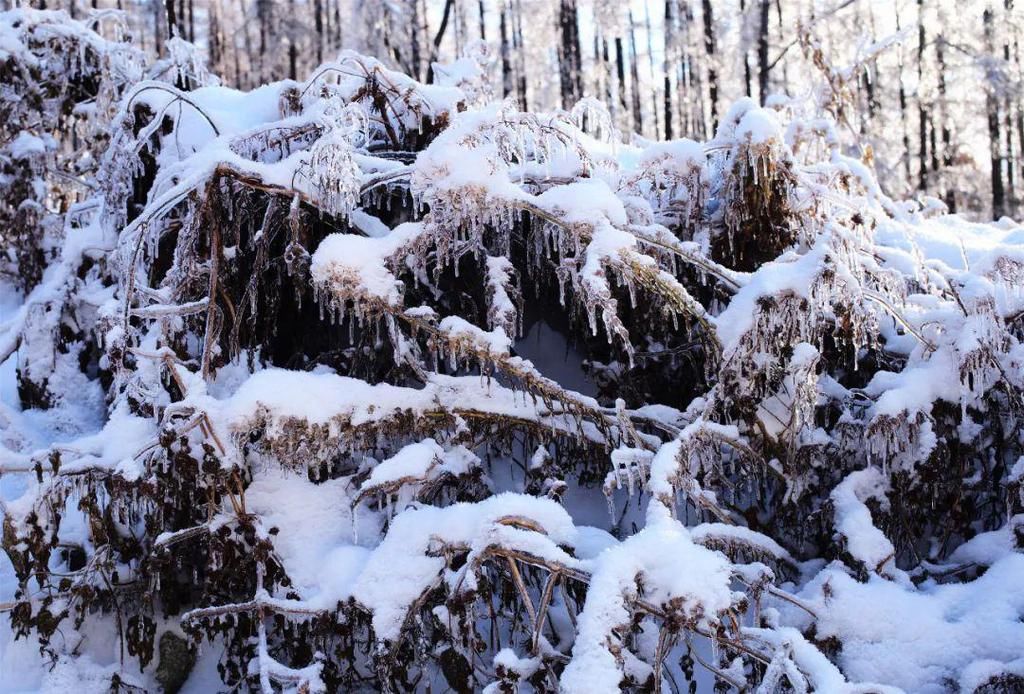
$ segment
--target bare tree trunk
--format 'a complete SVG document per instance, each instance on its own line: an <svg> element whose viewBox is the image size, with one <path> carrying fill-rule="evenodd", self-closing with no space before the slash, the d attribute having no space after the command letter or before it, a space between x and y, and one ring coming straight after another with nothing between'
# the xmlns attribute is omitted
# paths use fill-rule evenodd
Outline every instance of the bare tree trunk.
<svg viewBox="0 0 1024 694"><path fill-rule="evenodd" d="M1005 191L1003 181L1003 159L1000 130L999 101L994 84L987 84L986 89L986 100L988 128L990 142L992 215L993 219L998 219L1005 215L1006 211ZM993 11L989 8L983 12L983 22L986 46L990 53L994 51L993 24Z"/></svg>
<svg viewBox="0 0 1024 694"><path fill-rule="evenodd" d="M784 22L782 4L781 0L776 0L776 7L778 34L780 38L784 35L786 26ZM786 88L788 94L788 88L789 84L788 77L788 61L784 60L779 60L782 68L782 83Z"/></svg>
<svg viewBox="0 0 1024 694"><path fill-rule="evenodd" d="M1005 152L1006 172L1006 191L1007 213L1014 214L1016 202L1016 158L1013 135L1012 102L1012 97L1009 92L1006 96L1004 105L1005 111L1005 122L1006 144ZM1004 0L1004 18L1008 26L1013 26L1013 19L1011 15L1013 0ZM1008 38L1003 41L1003 58L1005 65L1009 68L1011 57L1010 44ZM1022 140L1018 145L1024 145Z"/></svg>
<svg viewBox="0 0 1024 694"><path fill-rule="evenodd" d="M314 0L313 5L314 21L314 25L316 40L316 60L318 65L323 62L324 32L323 7L323 0Z"/></svg>
<svg viewBox="0 0 1024 694"><path fill-rule="evenodd" d="M602 36L601 40L602 48L604 98L612 112L613 117L616 111L616 105L613 99L612 85L612 81L611 77L612 71L609 46L608 40Z"/></svg>
<svg viewBox="0 0 1024 694"><path fill-rule="evenodd" d="M528 102L526 69L524 44L522 28L522 6L520 0L515 0L514 29L514 43L518 65L518 82L519 98L522 110L528 110Z"/></svg>
<svg viewBox="0 0 1024 694"><path fill-rule="evenodd" d="M702 8L704 31L704 43L708 61L708 81L711 116L711 131L713 132L717 129L718 121L718 98L719 90L717 69L715 65L716 57L716 42L714 26L714 19L711 0L702 0Z"/></svg>
<svg viewBox="0 0 1024 694"><path fill-rule="evenodd" d="M165 14L165 5L155 1L152 5L153 9L153 31L155 42L155 50L157 55L161 55L163 51L163 37L164 33L162 27L166 19ZM166 22L168 34L170 34L170 27L174 25L169 21Z"/></svg>
<svg viewBox="0 0 1024 694"><path fill-rule="evenodd" d="M211 0L208 7L208 39L210 68L216 72L223 73L222 63L223 59L222 50L223 50L221 33L220 28L220 5L219 0Z"/></svg>
<svg viewBox="0 0 1024 694"><path fill-rule="evenodd" d="M478 16L479 20L480 40L487 41L486 30L486 22L485 5L484 0L478 0Z"/></svg>
<svg viewBox="0 0 1024 694"><path fill-rule="evenodd" d="M174 0L165 0L165 15L167 23L167 34L168 38L173 38L177 32L177 28L175 4Z"/></svg>
<svg viewBox="0 0 1024 694"><path fill-rule="evenodd" d="M645 26L647 42L647 52L650 82L653 123L653 135L658 138L660 128L659 121L659 105L656 90L656 72L652 37L653 35L650 16L650 4L645 2L644 4L645 14Z"/></svg>
<svg viewBox="0 0 1024 694"><path fill-rule="evenodd" d="M673 117L671 83L673 59L673 47L676 29L673 8L673 0L666 0L664 7L664 51L663 74L664 129L665 139L670 141L673 137Z"/></svg>
<svg viewBox="0 0 1024 694"><path fill-rule="evenodd" d="M1018 136L1018 143L1021 155L1018 160L1021 176L1024 177L1024 104L1021 99L1019 92L1018 94L1016 108L1016 124ZM1018 33L1014 33L1014 62L1016 69L1016 78L1019 84L1024 78L1024 71L1022 71L1020 49L1018 37Z"/></svg>
<svg viewBox="0 0 1024 694"><path fill-rule="evenodd" d="M919 147L919 172L918 189L922 191L927 190L928 174L928 137L929 111L924 100L924 60L926 37L924 22L924 0L917 0L918 12L918 48L917 52L918 70L918 87L917 91L918 105Z"/></svg>
<svg viewBox="0 0 1024 694"><path fill-rule="evenodd" d="M626 89L624 54L623 42L621 37L616 37L615 41L616 51L616 72L620 110L624 114L628 112Z"/></svg>
<svg viewBox="0 0 1024 694"><path fill-rule="evenodd" d="M426 83L433 83L434 77L433 63L438 57L439 49L450 22L451 14L454 4L454 0L446 0L443 12L441 23L433 40L430 58L430 63L427 69ZM416 75L420 74L418 69L419 57L419 52L417 47L418 39L413 42L413 50L415 51L414 62L417 64Z"/></svg>
<svg viewBox="0 0 1024 694"><path fill-rule="evenodd" d="M633 128L635 132L643 134L643 121L640 94L640 88L637 46L635 32L635 25L631 10L628 14L631 60L630 76L632 85L631 94L632 111L633 115Z"/></svg>
<svg viewBox="0 0 1024 694"><path fill-rule="evenodd" d="M296 38L295 36L288 36L288 48L289 66L288 73L289 79L297 81L298 77L298 48ZM291 6L291 11L295 12L294 3Z"/></svg>
<svg viewBox="0 0 1024 694"><path fill-rule="evenodd" d="M768 58L769 40L769 18L770 0L760 0L760 21L758 46L759 86L759 94L760 104L764 107L768 95L769 75L770 70Z"/></svg>
<svg viewBox="0 0 1024 694"><path fill-rule="evenodd" d="M270 0L257 0L256 4L259 27L259 62L260 66L259 75L259 83L266 81L265 66L269 33L270 16L272 9L270 6Z"/></svg>
<svg viewBox="0 0 1024 694"><path fill-rule="evenodd" d="M562 107L567 110L580 98L581 92L579 81L581 77L581 59L579 47L579 39L576 0L561 0L559 7L559 29L560 39L558 52L560 84Z"/></svg>
<svg viewBox="0 0 1024 694"><path fill-rule="evenodd" d="M900 109L902 130L903 156L903 160L905 172L905 180L909 183L912 179L910 158L911 160L911 155L907 113L908 109L906 90L903 78L904 64L902 46L898 46L898 76L899 82L898 97ZM901 30L898 8L895 12L896 25L897 31Z"/></svg>
<svg viewBox="0 0 1024 694"><path fill-rule="evenodd" d="M503 5L499 15L499 26L500 48L502 71L502 82L503 98L508 97L514 90L510 47L508 11L507 5Z"/></svg>
<svg viewBox="0 0 1024 694"><path fill-rule="evenodd" d="M740 0L741 31L740 44L740 50L742 54L743 71L744 75L745 96L752 97L752 81L751 68L749 62L749 53L745 34L746 20L746 0Z"/></svg>
<svg viewBox="0 0 1024 694"><path fill-rule="evenodd" d="M423 75L422 71L423 67L422 60L420 54L420 0L413 0L413 15L412 26L410 29L410 37L413 43L411 47L413 58L413 77L418 80Z"/></svg>
<svg viewBox="0 0 1024 694"><path fill-rule="evenodd" d="M941 123L942 157L942 168L946 175L940 177L944 189L943 198L951 214L956 211L956 200L954 186L948 184L948 169L952 166L953 160L952 154L951 131L949 125L945 59L944 55L945 39L943 35L939 35L936 39L936 53L939 101L939 116Z"/></svg>

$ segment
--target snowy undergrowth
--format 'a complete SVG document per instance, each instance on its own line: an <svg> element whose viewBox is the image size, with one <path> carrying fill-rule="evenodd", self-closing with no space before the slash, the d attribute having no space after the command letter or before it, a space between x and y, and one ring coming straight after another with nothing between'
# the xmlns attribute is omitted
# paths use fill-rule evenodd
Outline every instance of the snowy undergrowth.
<svg viewBox="0 0 1024 694"><path fill-rule="evenodd" d="M711 142L625 143L598 102L585 99L573 112L529 113L509 101L490 104L481 52L442 69L444 85L424 85L349 51L300 82L274 83L244 94L218 85L184 41L146 72L126 45L57 13L18 10L0 15L0 54L15 97L64 86L60 101L18 101L8 132L42 121L47 132L5 140L4 194L34 209L35 232L12 237L0 305L0 482L4 555L0 562L0 690L166 686L172 649L202 653L186 688L208 690L214 681L263 692L433 688L586 692L714 686L756 691L1010 691L1022 683L1022 411L1024 229L1009 221L987 226L940 213L933 203L889 200L819 104L780 101L770 110L743 99L726 114ZM543 373L515 345L540 314L564 333L546 347L575 350L590 394L565 388L579 373ZM48 173L89 156L100 162L81 182ZM49 64L69 49L86 56L57 75ZM67 134L104 133L102 143ZM97 82L97 64L117 79Z"/></svg>

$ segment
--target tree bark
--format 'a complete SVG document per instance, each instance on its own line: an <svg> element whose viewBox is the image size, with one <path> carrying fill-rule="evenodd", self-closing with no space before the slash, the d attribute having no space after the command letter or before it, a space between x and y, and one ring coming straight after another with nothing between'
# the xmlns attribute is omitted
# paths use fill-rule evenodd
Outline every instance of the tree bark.
<svg viewBox="0 0 1024 694"><path fill-rule="evenodd" d="M986 87L986 101L988 128L990 146L992 217L997 220L1006 214L1005 190L1003 180L1003 159L1000 129L999 106L999 99L996 93L995 85L990 83ZM991 8L984 10L983 17L983 22L986 46L990 53L994 53L993 22L994 18Z"/></svg>
<svg viewBox="0 0 1024 694"><path fill-rule="evenodd" d="M719 91L718 76L715 64L716 58L716 41L714 27L714 18L711 0L702 0L702 8L704 32L704 43L708 61L708 89L710 105L712 133L717 129L718 121L718 97Z"/></svg>
<svg viewBox="0 0 1024 694"><path fill-rule="evenodd" d="M507 98L513 92L514 88L511 59L511 52L509 40L508 15L508 10L507 5L502 7L499 16L499 27L500 49L502 69L502 90L503 98Z"/></svg>
<svg viewBox="0 0 1024 694"><path fill-rule="evenodd" d="M760 0L760 20L758 50L758 62L759 70L758 75L760 104L764 107L768 95L769 75L770 70L768 57L769 35L770 0Z"/></svg>
<svg viewBox="0 0 1024 694"><path fill-rule="evenodd" d="M673 63L672 56L672 48L674 41L676 29L674 25L673 0L666 0L664 7L664 41L663 84L664 132L666 141L673 139L673 117L671 83L672 67Z"/></svg>
<svg viewBox="0 0 1024 694"><path fill-rule="evenodd" d="M577 10L576 0L561 0L559 7L559 34L560 38L558 55L559 61L560 90L563 109L568 110L580 99L581 58L580 53Z"/></svg>
<svg viewBox="0 0 1024 694"><path fill-rule="evenodd" d="M630 57L631 101L633 121L633 131L642 134L643 130L643 120L640 93L637 42L636 44L635 25L631 10L628 14L630 49Z"/></svg>
<svg viewBox="0 0 1024 694"><path fill-rule="evenodd" d="M919 171L918 190L923 191L927 190L928 176L928 129L930 116L928 108L924 99L924 61L926 38L924 23L924 0L917 0L918 12L918 49L917 53L918 69L918 92L917 97L918 105L919 147Z"/></svg>

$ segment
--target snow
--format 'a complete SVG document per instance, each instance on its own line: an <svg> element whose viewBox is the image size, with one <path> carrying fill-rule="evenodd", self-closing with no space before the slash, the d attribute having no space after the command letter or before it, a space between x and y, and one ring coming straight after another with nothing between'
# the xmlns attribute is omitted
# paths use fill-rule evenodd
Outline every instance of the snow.
<svg viewBox="0 0 1024 694"><path fill-rule="evenodd" d="M871 571L882 571L883 567L895 557L895 550L891 542L873 523L870 511L864 502L872 497L886 504L887 481L878 468L870 468L851 473L835 488L830 497L833 505L836 531L843 538L847 552Z"/></svg>
<svg viewBox="0 0 1024 694"><path fill-rule="evenodd" d="M33 156L46 153L46 145L42 138L31 134L26 131L22 131L8 147L8 151L13 159L28 159Z"/></svg>
<svg viewBox="0 0 1024 694"><path fill-rule="evenodd" d="M657 667L674 678L691 636L725 677L761 691L908 692L972 691L994 677L1024 676L1024 569L1019 406L1024 361L1019 322L1024 303L1024 227L1009 219L986 225L944 213L935 199L889 199L867 155L855 160L838 123L813 99L738 100L725 114L712 141L622 142L617 119L594 98L553 113L522 112L512 99L492 104L494 57L477 41L453 64L433 63L437 84L426 85L348 50L310 75L245 91L219 86L194 47L175 37L167 58L134 75L129 58L111 63L129 76L73 110L84 126L112 133L108 150L79 152L59 128L28 123L1 148L0 161L52 158L88 184L55 183L49 163L26 180L37 196L10 202L43 218L45 273L26 293L0 281L0 513L20 548L40 511L55 542L79 544L92 559L104 541L78 504L85 493L115 514L120 496L174 493L159 477L178 462L164 451L219 463L201 476L210 500L190 522L213 532L239 523L238 510L217 485L240 479L244 507L291 582L240 597L207 590L203 600L250 599L264 611L246 667L266 690L279 679L324 690L322 661L285 663L275 611L299 610L362 626L354 666L370 671L375 657L410 638L423 685L439 676L430 657L454 644L475 650L477 675L521 680L565 661L559 685L566 692L616 692L626 677L642 685ZM153 673L117 663L111 615L91 606L86 626L60 625L51 669L0 619L0 691L106 691L114 674L146 690ZM283 356L249 334L236 346L222 328L271 307L275 284L246 306L236 303L235 273L278 271L280 249L257 270L251 256L266 195L291 204L287 223L266 215L266 236L310 249L308 277L288 266L288 282L310 282L318 308L269 326L324 334ZM749 202L730 193L738 157L748 157L756 178L778 167L796 241L747 273L731 269L731 222ZM25 32L36 25L112 52L111 44L61 14L22 9L0 14L0 58L36 68L46 51L28 52ZM184 529L118 519L116 528L172 550ZM216 639L190 684L196 692L218 688ZM209 261L211 210L224 216L220 279ZM14 599L17 581L7 553L0 560L0 605ZM109 544L121 576L148 571L146 562ZM47 394L49 408L22 405L17 378ZM675 628L662 664L653 663L666 618ZM488 593L504 597L492 625L478 601ZM137 133L131 107L140 103L158 116ZM602 491L612 503L612 519L597 516ZM767 663L762 682L752 682L752 658ZM557 282L560 315L544 315ZM20 270L13 243L2 270ZM441 618L465 606L468 624ZM599 317L610 344L597 344ZM118 117L102 112L121 97ZM613 496L630 495L620 515Z"/></svg>
<svg viewBox="0 0 1024 694"><path fill-rule="evenodd" d="M372 612L374 632L379 640L392 641L397 638L410 607L423 591L440 579L445 563L443 556L427 554L433 544L463 545L473 544L474 549L482 550L486 547L475 544L507 541L537 556L548 556L565 561L570 565L575 563L558 545L572 545L577 534L569 514L554 501L505 492L475 504L460 503L445 508L425 507L406 511L395 518L384 539L373 553L353 587L352 595ZM500 525L501 518L517 516L531 518L540 524L545 534Z"/></svg>
<svg viewBox="0 0 1024 694"><path fill-rule="evenodd" d="M592 694L618 692L623 673L615 655L610 648L617 638L612 632L629 623L630 615L625 602L628 596L637 596L643 585L643 599L656 606L667 606L670 601L679 601L670 608L685 620L692 620L704 629L713 628L720 614L732 606L735 596L730 589L731 571L723 556L694 544L685 528L676 522L665 520L647 527L619 544L609 548L596 557L584 607L578 618L577 636L571 660L562 675L560 685L563 692Z"/></svg>
<svg viewBox="0 0 1024 694"><path fill-rule="evenodd" d="M422 224L409 223L399 226L388 235L377 238L368 238L352 234L332 234L323 240L312 256L311 271L314 283L321 291L335 294L341 297L355 296L363 300L377 300L393 306L399 303L402 293L402 286L388 266L388 261L422 232Z"/></svg>
<svg viewBox="0 0 1024 694"><path fill-rule="evenodd" d="M351 594L351 586L370 556L370 549L354 543L352 513L346 479L330 480L310 488L305 474L267 471L255 479L246 492L246 499L249 510L260 515L262 524L267 528L276 528L280 530L270 538L296 589L311 608L330 609Z"/></svg>
<svg viewBox="0 0 1024 694"><path fill-rule="evenodd" d="M1024 596L1019 589L1020 577L1024 575L1024 555L1012 554L993 564L985 574L970 583L941 585L920 589L904 586L873 575L866 583L860 583L839 570L827 569L817 576L801 595L811 600L817 615L817 637L839 636L844 645L838 661L845 674L855 681L887 683L905 690L927 694L946 692L948 679L958 680L957 673L979 659L1007 662L1020 658L1020 644L1024 642L1024 623L1018 618L1024 608ZM826 584L829 591L828 599L821 596Z"/></svg>

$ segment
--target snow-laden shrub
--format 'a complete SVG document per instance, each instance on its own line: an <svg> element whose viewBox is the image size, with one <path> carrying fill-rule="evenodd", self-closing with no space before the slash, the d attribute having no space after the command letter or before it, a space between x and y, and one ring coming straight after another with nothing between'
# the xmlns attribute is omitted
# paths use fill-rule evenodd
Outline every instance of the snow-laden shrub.
<svg viewBox="0 0 1024 694"><path fill-rule="evenodd" d="M479 83L426 86L351 52L320 68L305 83L279 82L248 93L201 85L193 53L178 46L177 86L145 81L127 91L86 214L0 337L6 357L20 345L48 344L45 413L8 412L0 470L26 484L3 508L3 545L17 583L6 609L16 635L33 637L65 669L82 650L60 634L98 622L117 637L116 685L152 686L155 646L166 632L182 632L213 656L225 685L265 691L334 691L345 688L612 691L710 686L757 691L938 691L1018 682L1024 630L1021 411L1024 230L971 224L886 198L861 162L844 155L827 117L807 127L745 101L729 112L713 141L626 146L592 100L574 113L524 113L512 102L484 104ZM526 313L540 304L568 326L601 389L595 397L572 391L516 352ZM613 511L607 530L593 527L595 503ZM48 416L47 434L28 426Z"/></svg>

